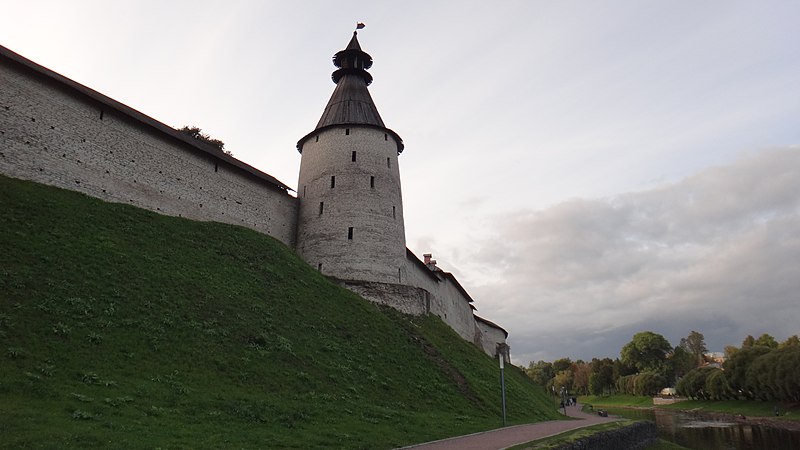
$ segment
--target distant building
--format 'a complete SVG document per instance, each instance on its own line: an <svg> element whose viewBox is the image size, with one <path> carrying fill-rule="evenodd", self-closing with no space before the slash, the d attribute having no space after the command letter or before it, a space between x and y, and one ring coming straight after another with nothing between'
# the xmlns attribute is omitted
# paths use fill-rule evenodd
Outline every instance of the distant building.
<svg viewBox="0 0 800 450"><path fill-rule="evenodd" d="M705 362L702 367L708 367L721 368L727 359L725 353L721 352L708 352L703 354Z"/></svg>

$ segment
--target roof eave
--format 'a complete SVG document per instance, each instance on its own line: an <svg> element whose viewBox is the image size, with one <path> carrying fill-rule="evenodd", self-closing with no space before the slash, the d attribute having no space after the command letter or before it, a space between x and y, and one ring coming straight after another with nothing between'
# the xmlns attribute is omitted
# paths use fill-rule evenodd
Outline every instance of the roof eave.
<svg viewBox="0 0 800 450"><path fill-rule="evenodd" d="M404 143L398 134L391 129L377 125L362 123L339 123L335 124L327 125L316 129L312 131L299 140L296 145L298 152L302 154L302 149L305 142L318 133L323 131L336 128L357 127L376 129L387 133L393 138L397 146L397 153L400 154L404 149Z"/></svg>

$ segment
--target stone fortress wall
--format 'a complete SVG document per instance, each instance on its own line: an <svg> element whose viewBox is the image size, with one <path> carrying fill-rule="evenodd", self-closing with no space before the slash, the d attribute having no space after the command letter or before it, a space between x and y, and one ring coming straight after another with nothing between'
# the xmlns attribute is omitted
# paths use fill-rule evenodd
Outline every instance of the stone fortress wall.
<svg viewBox="0 0 800 450"><path fill-rule="evenodd" d="M404 227L397 145L393 137L378 129L362 127L336 126L317 131L302 144L302 158L298 186L299 213L297 251L310 264L324 274L337 278L403 284L400 269L405 259Z"/></svg>
<svg viewBox="0 0 800 450"><path fill-rule="evenodd" d="M43 73L4 57L0 66L0 172L11 176L78 191L108 201L126 203L168 215L242 225L272 236L292 247L295 240L297 202L279 182L260 177L255 169L248 171L244 164L220 152L181 136L170 128L151 119L143 121L136 115L145 116L98 94L93 98L84 91L64 84L64 78L48 71Z"/></svg>
<svg viewBox="0 0 800 450"><path fill-rule="evenodd" d="M452 275L435 267L435 262L431 265L427 265L410 252L408 252L405 271L408 275L408 284L421 288L430 293L430 312L437 315L464 339L479 345L481 341L471 306L472 300L460 286ZM495 355L493 350L489 355Z"/></svg>
<svg viewBox="0 0 800 450"><path fill-rule="evenodd" d="M391 273L376 271L370 281L341 281L350 278L347 273L326 273L325 252L347 252L347 229L352 226L358 238L369 236L362 228L397 225L399 237L404 235L401 198L389 198L392 192L399 192L400 182L396 146L391 137L366 128L352 128L352 136L386 141L384 152L357 151L356 161L370 161L369 172L385 167L386 171L372 175L353 169L352 153L337 155L345 160L336 185L342 188L348 183L361 183L366 193L380 198L379 204L393 205L395 211L375 209L376 224L341 224L335 214L337 205L325 205L323 211L333 219L328 229L304 229L301 208L308 214L319 214L319 202L325 202L325 191L330 188L330 174L316 180L300 178L298 198L289 194L290 188L272 177L224 153L184 135L151 118L28 60L0 46L0 173L10 176L77 191L108 201L128 204L169 215L241 225L274 237L299 252L313 267L316 257L322 265L321 271L369 300L389 305L407 314L436 314L465 340L475 343L491 356L495 356L499 344L505 345L506 332L498 326L473 316L472 300L453 275L422 262L401 243L388 242L385 258L392 259ZM320 131L320 139L338 140L351 137L335 128ZM320 247L312 258L308 256L311 245ZM325 247L328 242L345 243L343 247ZM355 199L356 207L372 207ZM313 145L308 141L305 152L313 152ZM369 176L376 176L373 188Z"/></svg>

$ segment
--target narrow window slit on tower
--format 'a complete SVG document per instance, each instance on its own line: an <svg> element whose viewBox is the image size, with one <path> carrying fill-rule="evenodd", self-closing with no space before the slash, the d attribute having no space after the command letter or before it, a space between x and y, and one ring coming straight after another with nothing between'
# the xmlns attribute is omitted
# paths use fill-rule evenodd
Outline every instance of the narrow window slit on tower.
<svg viewBox="0 0 800 450"><path fill-rule="evenodd" d="M391 158L389 157L387 157L387 168L391 168Z"/></svg>
<svg viewBox="0 0 800 450"><path fill-rule="evenodd" d="M348 135L350 134L350 129L348 128L345 129L345 134Z"/></svg>
<svg viewBox="0 0 800 450"><path fill-rule="evenodd" d="M308 186L303 186L303 195L305 198L306 194L306 187Z"/></svg>
<svg viewBox="0 0 800 450"><path fill-rule="evenodd" d="M215 162L214 167L214 171L217 172L218 172L218 164L219 163Z"/></svg>
<svg viewBox="0 0 800 450"><path fill-rule="evenodd" d="M354 162L355 162L357 157L357 153L356 151L352 151L351 157L351 161Z"/></svg>
<svg viewBox="0 0 800 450"><path fill-rule="evenodd" d="M396 219L396 206L392 206L392 213L393 219Z"/></svg>
<svg viewBox="0 0 800 450"><path fill-rule="evenodd" d="M331 176L331 182L330 187L333 188L335 187L335 183L336 179L335 176Z"/></svg>
<svg viewBox="0 0 800 450"><path fill-rule="evenodd" d="M320 202L319 205L319 215L322 215L324 210L324 202Z"/></svg>
<svg viewBox="0 0 800 450"><path fill-rule="evenodd" d="M315 136L315 142L318 142L319 140L319 135Z"/></svg>
<svg viewBox="0 0 800 450"><path fill-rule="evenodd" d="M348 240L352 240L353 238L354 229L353 227L349 227L348 230Z"/></svg>
<svg viewBox="0 0 800 450"><path fill-rule="evenodd" d="M319 263L318 266L318 271L321 272L322 270L322 263Z"/></svg>
<svg viewBox="0 0 800 450"><path fill-rule="evenodd" d="M104 116L104 112L101 108L100 113L100 117L99 115L100 120L103 120Z"/></svg>
<svg viewBox="0 0 800 450"><path fill-rule="evenodd" d="M370 187L373 188L375 187L375 178L376 177L372 176L370 178Z"/></svg>
<svg viewBox="0 0 800 450"><path fill-rule="evenodd" d="M384 134L384 140L386 141L388 140L388 136L385 132Z"/></svg>

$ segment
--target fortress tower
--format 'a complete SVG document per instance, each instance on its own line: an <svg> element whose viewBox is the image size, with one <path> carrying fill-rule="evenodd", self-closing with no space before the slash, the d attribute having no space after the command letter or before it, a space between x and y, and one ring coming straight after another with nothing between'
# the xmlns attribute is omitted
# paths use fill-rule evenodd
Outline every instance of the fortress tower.
<svg viewBox="0 0 800 450"><path fill-rule="evenodd" d="M315 129L298 141L297 149L302 154L298 185L299 205L296 248L301 257L326 275L339 279L398 284L404 282L406 250L398 157L404 148L401 138L385 126L368 91L372 77L367 71L372 65L372 56L361 50L356 31L346 48L333 55L333 62L337 69L331 74L336 87Z"/></svg>
<svg viewBox="0 0 800 450"><path fill-rule="evenodd" d="M498 325L474 315L473 300L452 273L443 271L427 255L424 262L406 248L398 157L404 146L399 136L385 126L369 93L371 57L361 50L355 33L346 48L333 56L335 89L315 129L296 144L302 158L296 197L289 194L290 188L271 176L208 145L0 46L0 174L74 190L108 201L133 205L162 214L245 226L274 237L291 246L311 265L361 297L411 315L435 314L466 340L474 343L492 357L501 352L508 362L507 332Z"/></svg>

